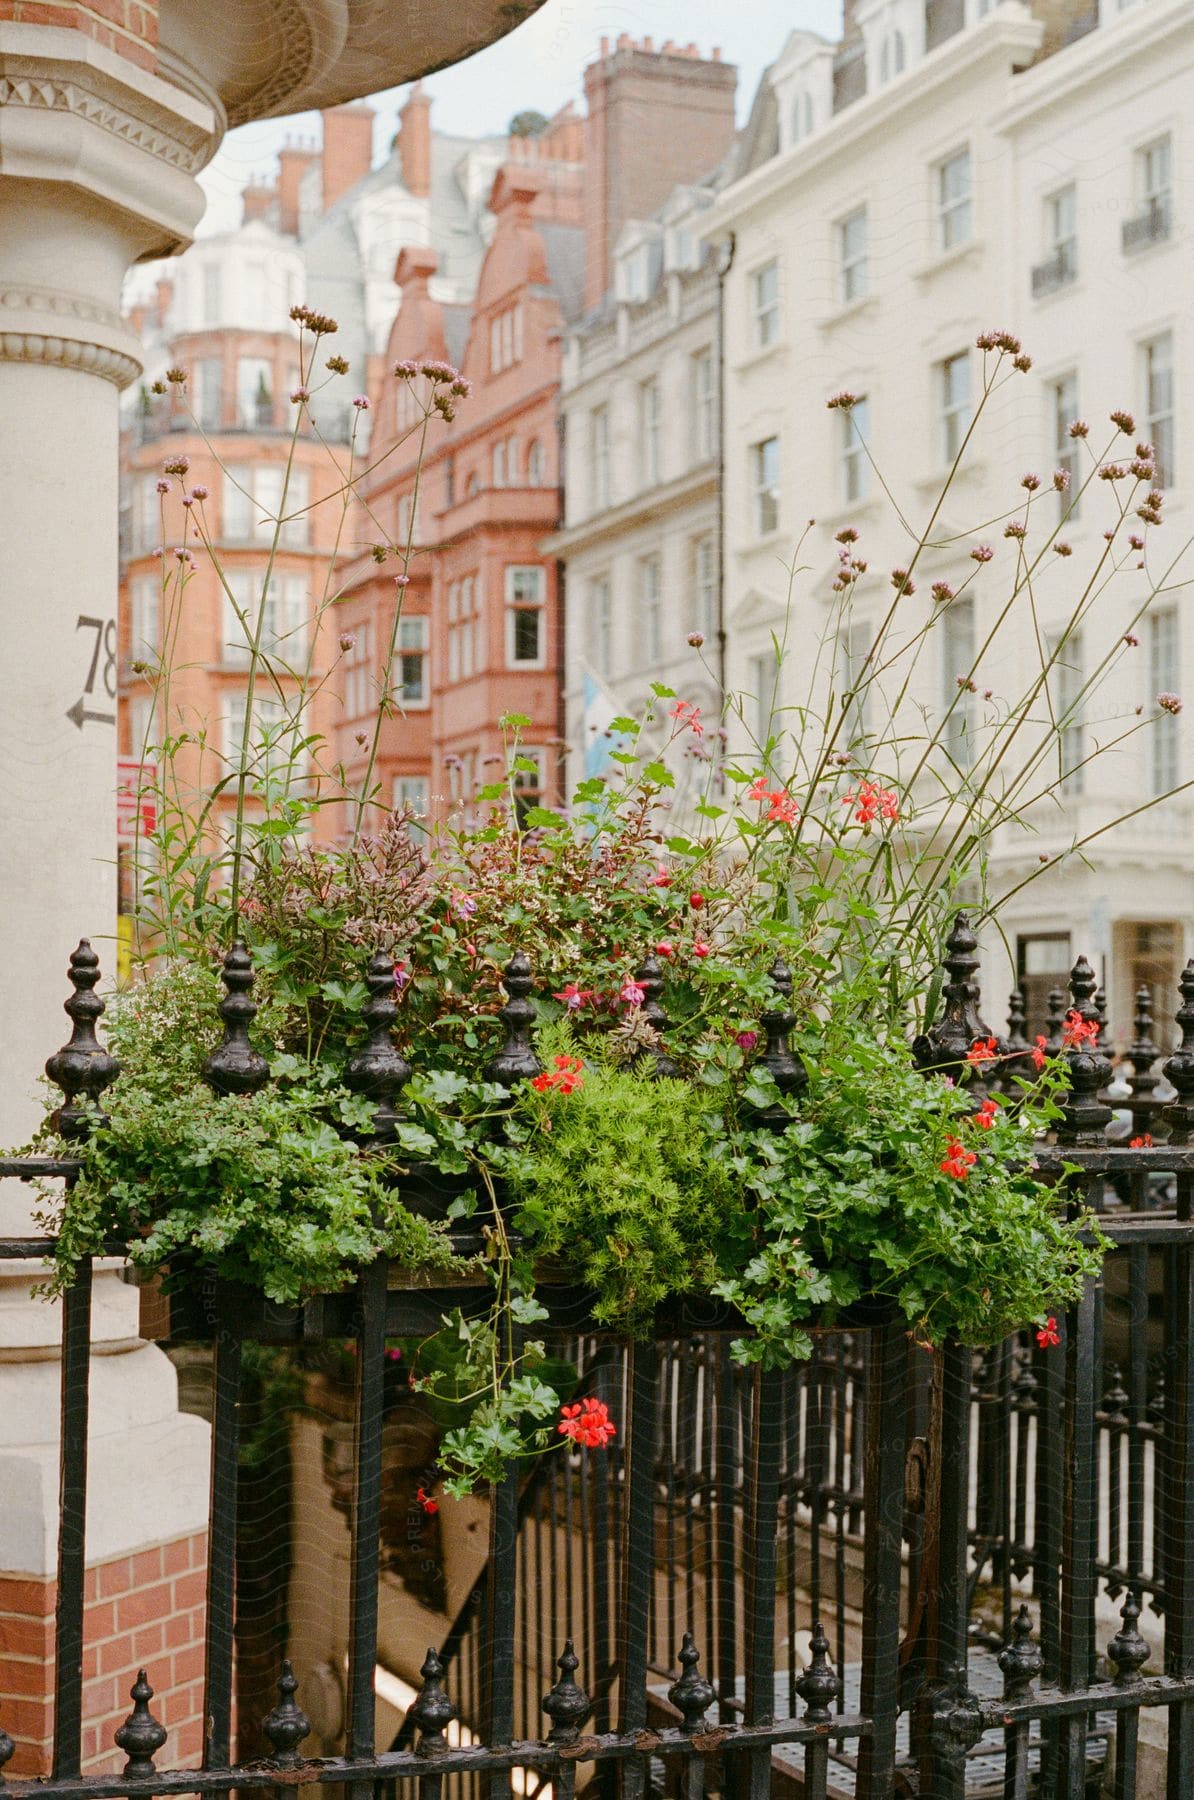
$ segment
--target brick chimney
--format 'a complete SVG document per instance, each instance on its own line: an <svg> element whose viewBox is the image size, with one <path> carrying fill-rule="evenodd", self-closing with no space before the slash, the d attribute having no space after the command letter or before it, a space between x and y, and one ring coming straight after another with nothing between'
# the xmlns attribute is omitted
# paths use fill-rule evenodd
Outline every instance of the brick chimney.
<svg viewBox="0 0 1194 1800"><path fill-rule="evenodd" d="M262 182L251 182L242 190L242 223L246 224L254 220L264 218L270 211L277 197L276 189L273 185Z"/></svg>
<svg viewBox="0 0 1194 1800"><path fill-rule="evenodd" d="M302 177L317 155L313 149L287 145L279 153L279 171L277 185L278 211L278 230L284 234L297 237L299 233L299 194Z"/></svg>
<svg viewBox="0 0 1194 1800"><path fill-rule="evenodd" d="M322 205L325 213L351 188L369 172L372 162L373 126L375 115L372 108L361 105L346 105L324 110L321 114L323 129L322 170Z"/></svg>
<svg viewBox="0 0 1194 1800"><path fill-rule="evenodd" d="M428 197L431 186L431 99L424 91L421 82L416 82L399 115L397 142L403 185L412 196Z"/></svg>
<svg viewBox="0 0 1194 1800"><path fill-rule="evenodd" d="M601 57L584 71L587 107L585 168L586 308L595 306L612 284L614 247L624 222L652 215L677 185L699 179L713 169L733 141L736 69L714 56L703 60L693 46L657 52L621 33L611 53L604 45Z"/></svg>

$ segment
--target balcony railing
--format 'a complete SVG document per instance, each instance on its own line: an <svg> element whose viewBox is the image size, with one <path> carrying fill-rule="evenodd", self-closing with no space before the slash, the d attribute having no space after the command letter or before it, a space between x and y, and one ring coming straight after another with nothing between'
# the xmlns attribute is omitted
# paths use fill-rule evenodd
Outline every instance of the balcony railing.
<svg viewBox="0 0 1194 1800"><path fill-rule="evenodd" d="M1056 291L1075 280L1077 273L1076 246L1073 239L1067 239L1056 245L1053 255L1033 268L1031 276L1033 298L1039 298Z"/></svg>
<svg viewBox="0 0 1194 1800"><path fill-rule="evenodd" d="M1169 238L1171 234L1171 204L1168 194L1150 199L1144 211L1125 221L1122 227L1122 248L1125 253L1130 253Z"/></svg>

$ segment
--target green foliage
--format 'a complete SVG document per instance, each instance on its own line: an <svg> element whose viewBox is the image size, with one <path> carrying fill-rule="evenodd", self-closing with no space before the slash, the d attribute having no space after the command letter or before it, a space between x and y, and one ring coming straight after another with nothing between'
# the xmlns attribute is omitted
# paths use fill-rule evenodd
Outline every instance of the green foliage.
<svg viewBox="0 0 1194 1800"><path fill-rule="evenodd" d="M1035 1176L1031 1142L1057 1112L1052 1098L1063 1079L1051 1070L1017 1101L1004 1097L986 1129L972 1119L967 1089L917 1071L904 1041L876 1042L848 1012L800 1039L810 1079L786 1129L738 1134L733 1159L757 1208L754 1252L717 1289L741 1311L753 1334L736 1346L740 1360L778 1367L809 1354L808 1325L832 1323L842 1309L859 1302L895 1309L921 1344L937 1345L951 1334L967 1344L987 1344L1076 1300L1084 1278L1100 1267L1103 1242L1089 1213L1067 1218L1065 1191L1044 1186ZM963 1178L942 1169L952 1142L960 1144L976 1158ZM773 1084L756 1074L746 1097L768 1105L777 1098Z"/></svg>
<svg viewBox="0 0 1194 1800"><path fill-rule="evenodd" d="M650 1080L636 1070L615 1068L596 1051L588 1056L582 1083L570 1094L523 1089L510 1126L519 1148L503 1162L515 1209L515 1224L543 1254L564 1259L579 1281L596 1295L595 1316L606 1324L638 1333L648 1331L657 1308L675 1297L707 1289L746 1238L742 1188L725 1160L714 1153L725 1126L706 1089L676 1079ZM540 1033L540 1047L548 1063L574 1042L566 1029Z"/></svg>
<svg viewBox="0 0 1194 1800"><path fill-rule="evenodd" d="M216 1032L215 980L207 971L184 964L148 981L116 1009L110 1037L126 1068L106 1099L111 1122L81 1146L82 1172L59 1206L42 1219L57 1234L55 1287L65 1286L81 1256L100 1253L108 1240L119 1239L139 1269L211 1267L224 1278L245 1282L279 1304L342 1287L363 1264L384 1253L412 1267L446 1267L453 1258L444 1234L410 1214L395 1197L390 1158L360 1151L345 1133L369 1125L372 1108L338 1084L329 1068L282 1054L274 1059L274 1080L256 1096L213 1095L198 1073Z"/></svg>

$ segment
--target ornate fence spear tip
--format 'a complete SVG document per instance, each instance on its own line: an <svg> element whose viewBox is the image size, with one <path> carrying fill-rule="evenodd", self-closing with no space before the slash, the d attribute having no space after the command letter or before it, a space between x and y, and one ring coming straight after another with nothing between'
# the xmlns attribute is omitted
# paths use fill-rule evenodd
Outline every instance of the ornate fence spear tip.
<svg viewBox="0 0 1194 1800"><path fill-rule="evenodd" d="M202 1066L202 1074L214 1091L227 1095L242 1095L258 1092L270 1077L267 1060L251 1045L249 1030L258 1010L250 995L254 979L250 954L243 941L237 940L226 953L222 967L222 980L227 992L219 1007L225 1028L223 1041Z"/></svg>
<svg viewBox="0 0 1194 1800"><path fill-rule="evenodd" d="M287 1659L282 1662L282 1671L277 1683L280 1699L263 1721L262 1728L272 1747L273 1753L271 1761L281 1768L293 1768L299 1766L302 1760L296 1748L311 1732L311 1723L294 1699L299 1685L294 1673L291 1661Z"/></svg>
<svg viewBox="0 0 1194 1800"><path fill-rule="evenodd" d="M1063 989L1056 987L1049 991L1047 998L1047 1010L1045 1036L1045 1052L1050 1056L1056 1056L1062 1051L1064 1026L1067 1010L1067 997Z"/></svg>
<svg viewBox="0 0 1194 1800"><path fill-rule="evenodd" d="M535 1009L530 997L533 987L531 965L525 953L520 950L514 952L502 975L508 999L498 1013L506 1028L506 1042L489 1064L487 1072L489 1080L510 1088L519 1080L533 1077L541 1072L531 1041L530 1033L535 1017Z"/></svg>
<svg viewBox="0 0 1194 1800"><path fill-rule="evenodd" d="M1028 1052L1030 1048L1026 1034L1027 1019L1025 993L1018 985L1009 996L1008 1007L1008 1028L1006 1042L1009 1050L1014 1053Z"/></svg>
<svg viewBox="0 0 1194 1800"><path fill-rule="evenodd" d="M1162 1118L1171 1128L1171 1142L1185 1144L1194 1123L1194 957L1186 963L1179 979L1181 1003L1175 1016L1181 1035L1178 1046L1162 1065L1162 1073L1177 1091L1177 1098L1164 1108Z"/></svg>
<svg viewBox="0 0 1194 1800"><path fill-rule="evenodd" d="M133 1778L155 1774L153 1756L167 1741L167 1731L149 1711L148 1703L154 1692L147 1680L146 1670L141 1669L131 1690L133 1709L128 1719L114 1732L114 1741L128 1758L122 1774Z"/></svg>
<svg viewBox="0 0 1194 1800"><path fill-rule="evenodd" d="M790 1049L789 1036L797 1020L791 1006L792 980L789 967L778 953L767 973L775 994L774 1005L761 1013L759 1021L765 1037L764 1047L758 1059L759 1066L767 1070L782 1096L799 1095L808 1084L808 1075L801 1058ZM762 1109L758 1116L762 1123L782 1128L790 1122L790 1114L781 1104Z"/></svg>
<svg viewBox="0 0 1194 1800"><path fill-rule="evenodd" d="M682 1729L687 1736L696 1735L704 1729L706 1711L715 1698L715 1692L710 1682L696 1670L700 1658L691 1633L685 1631L679 1653L682 1672L679 1678L668 1690L668 1698L682 1715Z"/></svg>
<svg viewBox="0 0 1194 1800"><path fill-rule="evenodd" d="M794 1686L805 1703L807 1720L811 1722L828 1720L832 1715L832 1704L841 1691L841 1684L831 1664L828 1639L821 1622L817 1620L814 1625L811 1642L809 1664Z"/></svg>
<svg viewBox="0 0 1194 1800"><path fill-rule="evenodd" d="M1005 1684L1005 1697L1011 1699L1021 1696L1039 1676L1043 1668L1043 1656L1039 1647L1033 1640L1033 1623L1026 1604L1021 1605L1012 1626L1013 1639L999 1654L998 1662Z"/></svg>
<svg viewBox="0 0 1194 1800"><path fill-rule="evenodd" d="M363 979L371 994L362 1009L362 1016L368 1031L367 1041L351 1058L345 1068L345 1084L353 1091L363 1095L375 1104L374 1124L366 1139L376 1144L392 1141L399 1116L398 1101L402 1089L411 1076L411 1065L395 1046L392 1035L398 1012L393 958L379 948L370 959Z"/></svg>
<svg viewBox="0 0 1194 1800"><path fill-rule="evenodd" d="M423 1684L408 1712L408 1719L421 1733L419 1753L433 1755L446 1749L445 1731L448 1724L455 1716L456 1709L442 1686L444 1667L435 1649L430 1647L420 1672Z"/></svg>
<svg viewBox="0 0 1194 1800"><path fill-rule="evenodd" d="M660 999L664 985L661 966L656 957L648 952L633 979L643 991L643 999L639 1011L640 1016L661 1038L667 1029L668 1021ZM660 1044L651 1047L645 1052L652 1060L655 1079L674 1078L677 1073L676 1065Z"/></svg>
<svg viewBox="0 0 1194 1800"><path fill-rule="evenodd" d="M72 1022L71 1038L45 1063L45 1072L63 1092L66 1101L57 1113L57 1127L63 1138L85 1139L94 1124L108 1124L107 1115L92 1113L80 1100L98 1102L99 1095L120 1073L120 1064L96 1038L96 1025L105 1010L105 1003L95 991L101 974L98 957L87 939L82 939L69 959L69 979L74 990L63 1006Z"/></svg>
<svg viewBox="0 0 1194 1800"><path fill-rule="evenodd" d="M968 1053L976 1042L995 1038L979 1012L981 997L976 977L979 966L977 943L967 913L959 912L955 917L946 939L943 963L946 973L939 1019L913 1041L913 1057L924 1073L953 1069L965 1064ZM968 1084L977 1105L986 1088L977 1077Z"/></svg>
<svg viewBox="0 0 1194 1800"><path fill-rule="evenodd" d="M1098 1044L1099 1015L1093 1001L1096 985L1094 972L1086 958L1080 955L1073 968L1070 981L1072 1000L1071 1015L1076 1013L1087 1028L1095 1027L1095 1035L1068 1047L1065 1052L1069 1068L1070 1090L1062 1104L1062 1118L1058 1131L1059 1144L1102 1144L1104 1128L1112 1118L1112 1110L1098 1099L1098 1095L1111 1075L1111 1063Z"/></svg>
<svg viewBox="0 0 1194 1800"><path fill-rule="evenodd" d="M552 1722L548 1740L556 1742L570 1742L575 1740L592 1710L592 1703L587 1693L575 1682L575 1674L579 1664L572 1641L568 1639L556 1664L560 1672L559 1678L543 1700L542 1705Z"/></svg>
<svg viewBox="0 0 1194 1800"><path fill-rule="evenodd" d="M1121 1610L1122 1627L1108 1645L1107 1654L1116 1669L1116 1685L1121 1686L1133 1685L1141 1679L1140 1671L1151 1655L1150 1647L1137 1627L1142 1607L1135 1590L1129 1590Z"/></svg>

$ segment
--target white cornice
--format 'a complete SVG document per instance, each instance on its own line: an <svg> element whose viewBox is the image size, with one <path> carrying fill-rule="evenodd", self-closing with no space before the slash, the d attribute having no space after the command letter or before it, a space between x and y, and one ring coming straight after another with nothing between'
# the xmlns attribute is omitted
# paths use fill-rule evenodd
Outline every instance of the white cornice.
<svg viewBox="0 0 1194 1800"><path fill-rule="evenodd" d="M1151 4L1131 10L1016 78L1013 102L990 120L992 129L1007 135L1054 109L1060 101L1094 84L1103 85L1111 74L1124 65L1164 56L1177 38L1194 36L1194 9L1188 0L1152 0Z"/></svg>
<svg viewBox="0 0 1194 1800"><path fill-rule="evenodd" d="M751 212L819 174L829 164L874 136L886 150L891 133L907 113L924 114L940 90L979 75L1003 70L1011 80L1010 65L1018 58L1033 54L1039 46L1044 27L1015 0L1011 0L979 25L963 30L919 61L912 69L891 84L845 108L822 130L728 186L702 220L701 240L715 240Z"/></svg>

